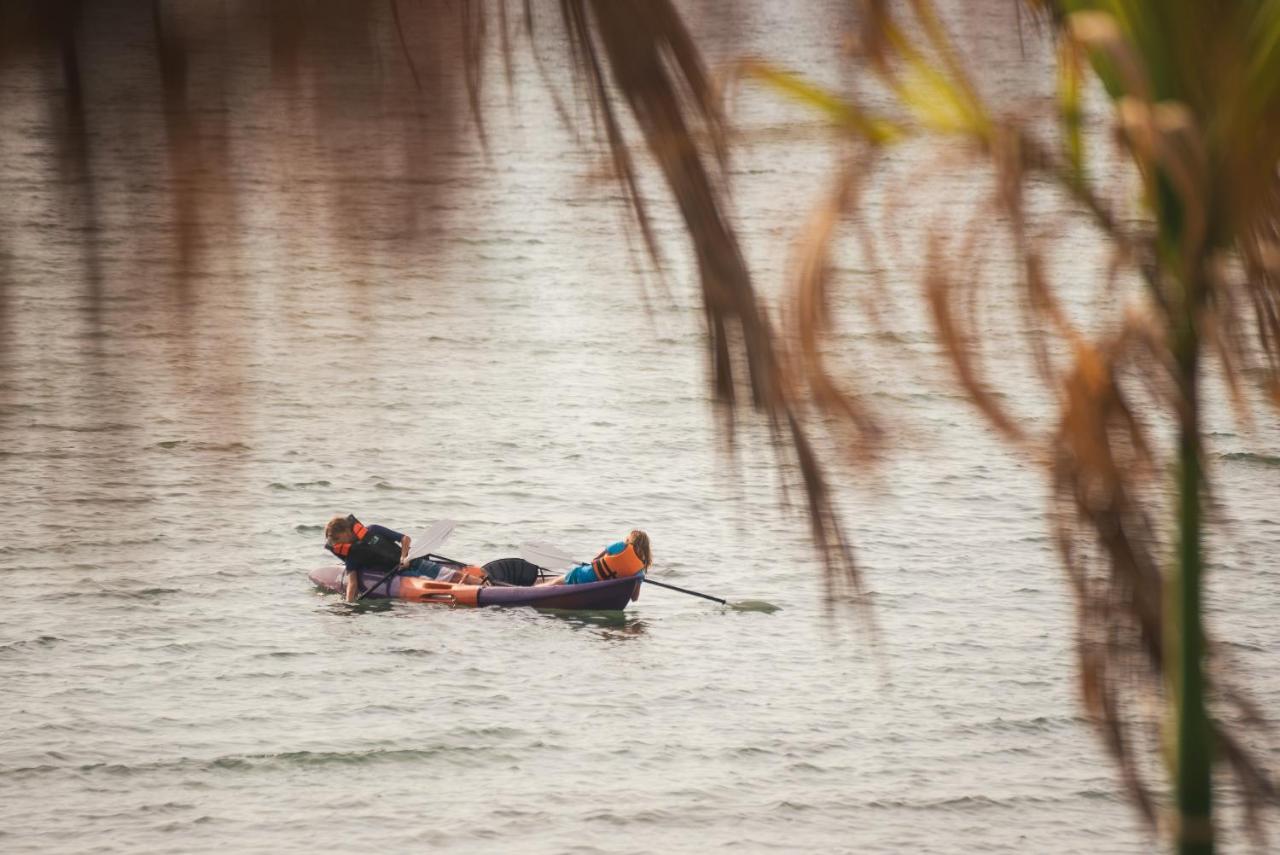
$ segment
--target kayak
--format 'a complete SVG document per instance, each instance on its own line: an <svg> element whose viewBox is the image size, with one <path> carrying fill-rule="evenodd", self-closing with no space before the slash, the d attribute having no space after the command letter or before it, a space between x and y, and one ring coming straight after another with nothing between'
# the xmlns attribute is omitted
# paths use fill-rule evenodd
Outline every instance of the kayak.
<svg viewBox="0 0 1280 855"><path fill-rule="evenodd" d="M393 599L470 606L531 606L539 608L577 610L623 610L628 602L637 598L644 573L628 577L575 585L514 586L500 585L479 586L439 582L426 577L412 576L397 576L379 586L377 593L369 595L366 599ZM310 571L309 579L321 589L342 593L343 565L331 565ZM382 573L362 573L362 590L379 581Z"/></svg>

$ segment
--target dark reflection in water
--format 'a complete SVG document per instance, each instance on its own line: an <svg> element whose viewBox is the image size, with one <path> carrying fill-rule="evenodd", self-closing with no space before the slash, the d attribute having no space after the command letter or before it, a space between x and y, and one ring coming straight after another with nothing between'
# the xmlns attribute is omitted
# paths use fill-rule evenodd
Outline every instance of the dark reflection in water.
<svg viewBox="0 0 1280 855"><path fill-rule="evenodd" d="M351 618L369 614L378 614L391 611L394 607L393 601L383 599L354 602L347 602L339 598L335 597L332 602L326 603L323 610L335 616Z"/></svg>
<svg viewBox="0 0 1280 855"><path fill-rule="evenodd" d="M233 442L249 435L260 397L252 391L258 344L247 320L262 300L286 337L314 306L266 292L262 284L324 279L358 292L363 274L391 255L430 261L457 186L457 159L473 150L463 119L457 7L443 2L375 3L359 1L258 3L62 1L0 4L0 252L0 434L32 447L23 459L40 467L41 498L63 518L76 503L110 504L140 527L165 523L165 499L179 495L172 468L150 458L152 450L119 426L201 424L214 436ZM241 480L254 450L199 472L187 472L181 494L216 481L222 493Z"/></svg>
<svg viewBox="0 0 1280 855"><path fill-rule="evenodd" d="M623 611L595 611L548 609L535 609L537 613L577 629L598 630L603 638L627 640L644 635L649 627L644 619ZM368 614L382 614L398 608L396 601L381 599L347 603L334 595L332 600L325 603L321 610L335 616L347 618L359 617ZM442 608L438 606L417 604L398 604L410 610ZM471 607L457 607L464 609Z"/></svg>
<svg viewBox="0 0 1280 855"><path fill-rule="evenodd" d="M397 257L425 270L457 218L452 196L475 191L476 133L494 109L518 110L532 88L554 91L571 121L586 117L574 97L559 5L420 0L303 2L175 2L127 0L33 2L0 6L0 155L0 331L40 320L36 309L17 298L39 288L80 293L81 325L76 330L83 375L110 371L110 341L137 325L174 334L163 355L176 371L190 372L211 354L201 350L198 333L234 314L235 303L252 298L255 281L286 266L294 276L321 270L349 271L353 308L363 303L362 278ZM238 416L249 343L231 333L213 343L227 376L224 383L194 385L232 425ZM730 3L694 10L693 21L708 32L734 34ZM505 66L510 93L501 98L471 93L467 85ZM538 71L512 76L512 56L532 57ZM128 406L112 393L94 401L103 412ZM0 367L8 363L9 335L0 335Z"/></svg>
<svg viewBox="0 0 1280 855"><path fill-rule="evenodd" d="M433 241L450 195L466 187L457 179L458 158L474 152L474 134L489 106L478 97L468 106L467 69L482 81L493 56L474 54L463 35L468 28L501 55L528 49L538 56L543 82L565 95L568 80L558 8L540 3L509 11L507 3L391 2L162 2L155 0L5 3L0 10L0 93L6 110L3 232L7 239L33 227L53 229L76 255L91 315L111 288L137 278L165 282L174 290L173 315L190 323L202 285L229 265L251 275L253 248L264 240L292 249L313 239L331 242L355 258ZM43 180L61 184L57 210L34 211L24 191ZM701 10L694 17L715 33L724 12ZM267 223L254 214L267 194L275 211ZM537 33L532 46L517 43L527 29Z"/></svg>
<svg viewBox="0 0 1280 855"><path fill-rule="evenodd" d="M116 391L135 374L137 359L120 359L113 341L170 334L165 344L145 354L191 380L184 393L200 398L231 433L242 433L253 346L241 320L264 280L340 276L351 293L342 310L368 321L368 283L392 270L428 270L470 230L462 218L485 222L487 202L460 206L456 197L475 196L481 172L522 168L500 137L514 125L492 121L494 111L556 111L574 123L586 119L558 4L435 0L230 2L31 0L0 6L0 182L0 369L14 359L11 329L41 323L45 306L30 296L52 289L77 295L78 323L57 333L76 341L86 404L106 422L122 422L131 402ZM756 51L788 58L771 28L787 16L767 4L710 3L682 9L711 65ZM842 31L855 28L850 4L835 4L812 13ZM288 301L277 308L286 335L305 307ZM514 126L540 133L555 122L515 120ZM22 402L21 392L5 382L0 403ZM479 154L476 129L485 127L489 154ZM214 383L200 370L216 358L219 371ZM477 94L467 81L487 81Z"/></svg>
<svg viewBox="0 0 1280 855"><path fill-rule="evenodd" d="M0 94L7 117L3 161L6 204L0 222L10 262L16 235L23 258L58 256L58 285L83 282L91 347L101 347L103 300L140 281L169 287L167 318L193 325L205 287L223 271L252 275L254 246L265 240L289 247L320 240L360 255L372 245L430 241L443 198L452 191L448 159L458 151L461 52L456 8L444 2L172 3L129 0L89 3L63 2L6 3L0 11ZM34 190L46 182L61 189L53 207ZM35 271L7 269L5 288ZM254 216L270 196L273 217Z"/></svg>
<svg viewBox="0 0 1280 855"><path fill-rule="evenodd" d="M595 611L544 609L538 609L541 614L581 629L605 630L601 634L605 638L630 639L644 635L648 628L646 621L624 611Z"/></svg>

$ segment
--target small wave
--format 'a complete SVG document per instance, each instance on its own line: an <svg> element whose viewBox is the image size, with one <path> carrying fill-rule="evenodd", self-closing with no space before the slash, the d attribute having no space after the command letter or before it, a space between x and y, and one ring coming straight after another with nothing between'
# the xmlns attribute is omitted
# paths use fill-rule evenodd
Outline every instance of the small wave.
<svg viewBox="0 0 1280 855"><path fill-rule="evenodd" d="M148 505L155 501L155 497L151 495L133 496L122 496L116 495L109 498L110 503L117 506L121 505L136 506ZM67 504L78 506L89 506L98 507L104 505L104 499L99 495L73 497L63 500Z"/></svg>
<svg viewBox="0 0 1280 855"><path fill-rule="evenodd" d="M115 591L109 592L128 598L132 598L141 599L182 593L182 589L177 588L157 587L151 587L133 591Z"/></svg>
<svg viewBox="0 0 1280 855"><path fill-rule="evenodd" d="M801 813L813 810L815 806L810 804L788 800L784 800L774 803L772 808L779 811Z"/></svg>
<svg viewBox="0 0 1280 855"><path fill-rule="evenodd" d="M966 795L933 802L930 806L942 809L965 809L974 808L1007 807L1011 806L1010 802L981 795Z"/></svg>
<svg viewBox="0 0 1280 855"><path fill-rule="evenodd" d="M932 811L937 810L966 810L978 808L1006 808L1014 806L1014 800L1000 800L981 795L965 795L947 798L925 800L895 799L878 799L867 803L867 807L875 809L908 809Z"/></svg>
<svg viewBox="0 0 1280 855"><path fill-rule="evenodd" d="M331 481L320 479L322 480L295 482L291 484L287 484L280 482L273 482L269 484L269 489L283 491L288 491L318 487L327 487L331 486Z"/></svg>
<svg viewBox="0 0 1280 855"><path fill-rule="evenodd" d="M137 425L123 423L109 422L96 424L76 425L65 425L49 423L37 423L30 424L30 429L39 430L49 430L76 433L99 433L133 431L138 429Z"/></svg>
<svg viewBox="0 0 1280 855"><path fill-rule="evenodd" d="M306 650L308 651L273 651L257 654L255 658L282 659L303 657L317 655L314 651Z"/></svg>
<svg viewBox="0 0 1280 855"><path fill-rule="evenodd" d="M101 548L115 548L138 546L164 542L166 538L163 533L156 533L149 536L127 537L116 540L106 540L95 543L94 545ZM100 568L101 564L96 562L86 565L96 570Z"/></svg>
<svg viewBox="0 0 1280 855"><path fill-rule="evenodd" d="M308 534L322 532L324 529L324 525L318 524L299 524L294 527L295 532Z"/></svg>
<svg viewBox="0 0 1280 855"><path fill-rule="evenodd" d="M1086 723L1084 718L1077 716L1038 716L1024 719L1008 719L998 718L975 725L972 729L990 731L1005 732L1050 733L1070 726Z"/></svg>
<svg viewBox="0 0 1280 855"><path fill-rule="evenodd" d="M196 443L194 447L198 450L219 453L238 453L252 450L248 444L240 442L231 442L229 443Z"/></svg>
<svg viewBox="0 0 1280 855"><path fill-rule="evenodd" d="M159 597L182 593L182 589L161 587L151 587L136 589L106 588L101 587L94 590L77 590L61 592L51 595L50 599L61 600L74 600L84 598L98 599L149 600Z"/></svg>
<svg viewBox="0 0 1280 855"><path fill-rule="evenodd" d="M112 813L91 813L83 815L86 819L95 820L109 819L132 816L136 814L149 815L164 815L196 809L195 803L170 802L165 803L145 804L133 809L119 811Z"/></svg>
<svg viewBox="0 0 1280 855"><path fill-rule="evenodd" d="M250 446L241 442L218 443L198 442L187 440L167 440L156 443L153 447L165 450L181 449L204 452L221 453L240 453L252 450Z"/></svg>
<svg viewBox="0 0 1280 855"><path fill-rule="evenodd" d="M592 812L585 817L588 822L599 823L622 827L630 825L637 822L663 826L668 825L672 819L672 814L668 811L650 808L642 810L633 815L629 813L625 814L606 809Z"/></svg>
<svg viewBox="0 0 1280 855"><path fill-rule="evenodd" d="M1118 802L1119 800L1117 793L1110 791L1098 789L1088 789L1075 792L1077 797L1089 800L1107 801Z"/></svg>
<svg viewBox="0 0 1280 855"><path fill-rule="evenodd" d="M0 458L16 457L25 460L56 460L89 459L102 456L80 451L69 451L60 449L42 450L22 449L24 450L0 450Z"/></svg>
<svg viewBox="0 0 1280 855"><path fill-rule="evenodd" d="M110 763L106 762L72 765L48 764L0 769L0 778L25 778L70 773L85 775L95 774L116 777L128 777L153 774L158 771L201 772L240 772L266 769L326 766L350 766L368 764L414 762L450 755L474 755L474 741L452 745L424 741L424 746L415 748L338 751L312 751L304 750L265 754L227 755L210 759L201 759L186 757L142 763Z"/></svg>
<svg viewBox="0 0 1280 855"><path fill-rule="evenodd" d="M1280 466L1280 456L1263 454L1248 452L1231 452L1218 455L1220 459L1226 461L1237 461L1246 463L1257 464L1269 467Z"/></svg>
<svg viewBox="0 0 1280 855"><path fill-rule="evenodd" d="M407 761L417 761L454 753L471 754L475 749L474 744L449 745L433 743L425 747L408 749L388 749L337 751L311 751L305 750L268 754L221 758L213 762L213 767L232 768L238 769L275 766L287 766L298 767L363 765L369 763L395 763Z"/></svg>
<svg viewBox="0 0 1280 855"><path fill-rule="evenodd" d="M57 636L43 635L32 639L22 639L10 642L4 644L0 644L0 653L12 651L18 651L49 647L63 640Z"/></svg>

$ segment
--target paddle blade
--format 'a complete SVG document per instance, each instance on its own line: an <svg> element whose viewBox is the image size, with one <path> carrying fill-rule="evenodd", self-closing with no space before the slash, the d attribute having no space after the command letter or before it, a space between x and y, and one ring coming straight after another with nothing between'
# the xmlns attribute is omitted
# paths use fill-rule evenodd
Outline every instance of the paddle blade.
<svg viewBox="0 0 1280 855"><path fill-rule="evenodd" d="M758 600L744 600L730 603L729 607L737 611L752 612L758 612L767 614L771 614L781 609L781 607L766 601Z"/></svg>
<svg viewBox="0 0 1280 855"><path fill-rule="evenodd" d="M411 560L422 557L438 549L448 538L456 526L456 522L445 519L435 523L419 535L411 535L411 548L407 558Z"/></svg>
<svg viewBox="0 0 1280 855"><path fill-rule="evenodd" d="M567 570L582 563L576 560L570 555L556 546L540 541L529 541L520 544L520 555L525 560L545 569L554 571Z"/></svg>

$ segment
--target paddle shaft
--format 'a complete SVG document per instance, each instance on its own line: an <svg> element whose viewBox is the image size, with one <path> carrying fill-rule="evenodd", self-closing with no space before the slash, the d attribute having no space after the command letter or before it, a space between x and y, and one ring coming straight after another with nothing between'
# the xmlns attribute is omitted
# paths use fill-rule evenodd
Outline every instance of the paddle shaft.
<svg viewBox="0 0 1280 855"><path fill-rule="evenodd" d="M434 523L420 538L420 544L407 552L406 561L410 563L424 557L428 559L432 557L431 550L442 545L449 536L456 525L454 521L445 519ZM360 602L375 591L403 569L398 564L392 571L380 579L373 587L359 595L354 602ZM361 570L356 569L356 575L357 589L359 586Z"/></svg>
<svg viewBox="0 0 1280 855"><path fill-rule="evenodd" d="M579 567L587 562L577 562L569 556L557 550L551 550L543 546L535 553L531 548L526 550L530 553L524 556L528 560L538 558L549 563L552 559L561 560ZM723 605L728 605L727 601L723 599L666 583L651 580L646 574L644 582L679 592L713 601ZM531 562L539 565L539 570L550 569L540 566L540 562ZM522 547L522 553L526 552Z"/></svg>
<svg viewBox="0 0 1280 855"><path fill-rule="evenodd" d="M384 576L370 588L362 593L356 598L355 602L360 602L390 580L394 576L402 572L406 568L397 566ZM421 557L426 560L434 560L439 563L462 567L469 566L464 563L429 553L425 556ZM357 569L357 586L359 583L359 572Z"/></svg>
<svg viewBox="0 0 1280 855"><path fill-rule="evenodd" d="M650 579L646 576L643 581L650 584L713 601L723 605L728 605L726 600L713 596Z"/></svg>

